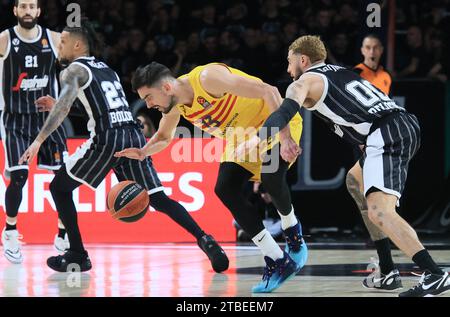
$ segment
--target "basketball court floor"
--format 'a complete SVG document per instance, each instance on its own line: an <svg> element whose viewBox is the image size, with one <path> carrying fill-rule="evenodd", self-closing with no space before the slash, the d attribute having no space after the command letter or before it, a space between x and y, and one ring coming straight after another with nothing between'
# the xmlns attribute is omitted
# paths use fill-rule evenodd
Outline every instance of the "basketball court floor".
<svg viewBox="0 0 450 317"><path fill-rule="evenodd" d="M260 280L263 266L263 260L258 250L250 245L223 244L230 259L230 269L224 274L216 274L211 268L208 259L194 244L104 245L92 244L87 246L93 265L93 270L81 274L55 273L46 266L46 258L55 254L51 245L23 245L24 263L20 265L10 264L2 255L0 259L0 296L31 297L66 297L70 296L107 297L114 296L127 297L131 296L158 297L215 297L254 296L250 291L252 286ZM363 297L386 296L397 296L398 292L392 293L377 292L365 289L361 285L361 281L370 267L371 260L376 254L375 250L369 250L362 244L348 243L344 245L328 243L309 243L310 253L308 263L299 274L273 293L263 295L288 297L301 296L307 297L314 296ZM417 268L398 251L394 250L393 255L403 277L404 288L413 286L420 278L410 273L417 272ZM450 271L450 247L446 245L439 245L430 251L440 265Z"/></svg>

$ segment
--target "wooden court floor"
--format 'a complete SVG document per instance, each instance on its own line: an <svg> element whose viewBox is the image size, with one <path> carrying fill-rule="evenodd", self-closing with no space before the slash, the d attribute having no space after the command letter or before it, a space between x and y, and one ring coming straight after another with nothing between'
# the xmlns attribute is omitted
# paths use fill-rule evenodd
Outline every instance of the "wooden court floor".
<svg viewBox="0 0 450 317"><path fill-rule="evenodd" d="M230 269L224 274L217 274L213 272L205 255L194 244L106 245L90 244L87 248L93 264L93 269L89 272L78 275L65 273L55 273L46 266L45 262L48 257L56 254L50 245L27 245L23 246L24 262L20 265L12 265L1 255L0 260L0 297L10 296L19 297L66 297L71 296L108 297L112 296L129 297L209 297L260 296L251 294L251 287L260 280L263 264L262 256L254 246L238 246L234 244L225 244L224 248L230 259ZM376 252L362 248L350 250L337 248L327 249L325 245L318 248L311 244L308 263L299 274L276 291L265 296L281 296L285 297L310 296L319 297L328 296L351 297L397 296L399 292L389 293L366 290L361 286L361 282ZM393 251L394 259L403 276L404 290L416 284L419 278L410 273L418 270L411 262L397 251ZM429 251L440 265L450 271L450 249L440 249Z"/></svg>

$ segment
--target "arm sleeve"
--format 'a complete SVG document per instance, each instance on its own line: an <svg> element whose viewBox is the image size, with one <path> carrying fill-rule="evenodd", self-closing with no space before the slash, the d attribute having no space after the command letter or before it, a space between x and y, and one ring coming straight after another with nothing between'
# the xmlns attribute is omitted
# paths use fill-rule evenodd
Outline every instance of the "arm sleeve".
<svg viewBox="0 0 450 317"><path fill-rule="evenodd" d="M268 139L274 136L278 132L283 129L300 109L300 105L296 101L292 99L286 98L282 103L279 108L268 117L263 126L259 131L258 136L262 139Z"/></svg>

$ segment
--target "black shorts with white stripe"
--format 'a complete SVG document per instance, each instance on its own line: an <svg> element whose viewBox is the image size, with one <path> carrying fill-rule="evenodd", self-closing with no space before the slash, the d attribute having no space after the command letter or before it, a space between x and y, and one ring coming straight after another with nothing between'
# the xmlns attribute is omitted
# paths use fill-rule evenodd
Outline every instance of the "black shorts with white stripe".
<svg viewBox="0 0 450 317"><path fill-rule="evenodd" d="M399 199L404 189L407 176L409 162L417 152L420 146L420 127L417 118L412 114L405 112L395 112L374 123L367 139L364 157L359 163L363 163L363 170L364 186L365 196L372 187L389 194L396 195Z"/></svg>
<svg viewBox="0 0 450 317"><path fill-rule="evenodd" d="M119 181L132 180L146 188L149 194L163 190L162 186L156 171L153 166L151 158L148 157L142 161L125 158L118 158L114 157L114 153L130 147L141 148L146 145L146 139L136 124L132 124L128 126L107 130L94 136L85 143L72 155L65 162L68 175L81 183L83 183L94 189L98 186L112 169L113 169Z"/></svg>
<svg viewBox="0 0 450 317"><path fill-rule="evenodd" d="M21 114L16 113L2 112L0 126L1 135L5 152L5 171L7 176L10 171L21 169L28 169L27 164L19 165L19 160L25 151L31 144L37 136L49 113L43 113ZM51 134L41 146L37 157L38 163L38 168L50 170L58 170L62 164L65 156L67 155L66 134L63 126L59 126L56 131Z"/></svg>

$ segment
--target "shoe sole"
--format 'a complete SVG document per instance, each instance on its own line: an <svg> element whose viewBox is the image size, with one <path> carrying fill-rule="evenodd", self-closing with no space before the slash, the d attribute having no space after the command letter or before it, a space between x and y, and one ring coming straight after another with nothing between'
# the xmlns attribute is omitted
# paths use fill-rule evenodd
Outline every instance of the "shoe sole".
<svg viewBox="0 0 450 317"><path fill-rule="evenodd" d="M446 289L448 290L445 290L442 292L438 294L428 294L422 297L438 297L442 295L450 292L450 288Z"/></svg>
<svg viewBox="0 0 450 317"><path fill-rule="evenodd" d="M362 287L369 290L376 290L378 292L384 292L389 293L398 291L403 289L403 286L398 287L394 289L387 289L381 288L369 287L365 285L363 284L365 283L361 283Z"/></svg>
<svg viewBox="0 0 450 317"><path fill-rule="evenodd" d="M295 271L290 275L282 282L277 285L277 286L270 290L260 291L253 291L252 289L252 293L256 293L254 294L261 293L270 293L276 290L280 287L285 283L290 280L294 277L296 276L297 271Z"/></svg>
<svg viewBox="0 0 450 317"><path fill-rule="evenodd" d="M15 264L19 264L23 263L23 258L18 259L16 258L11 257L5 253L4 254L5 257L10 263Z"/></svg>

